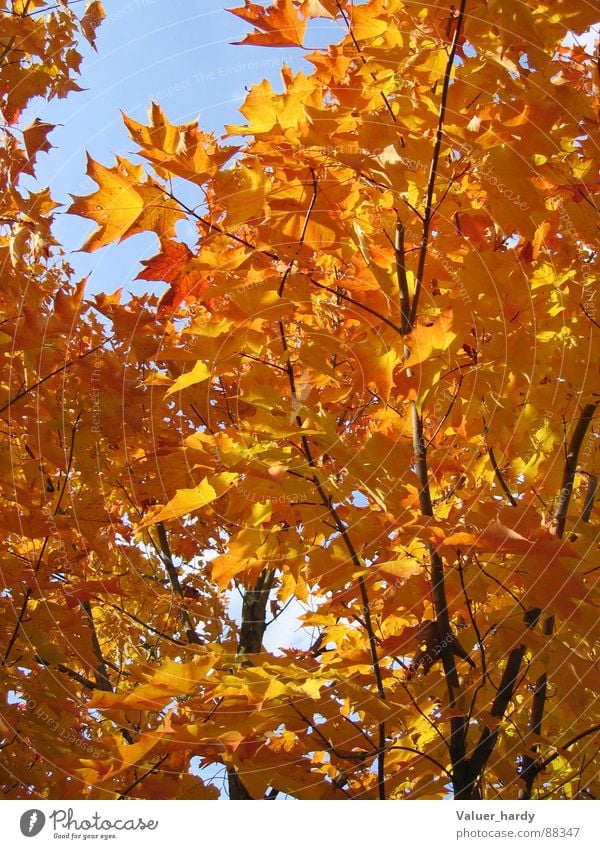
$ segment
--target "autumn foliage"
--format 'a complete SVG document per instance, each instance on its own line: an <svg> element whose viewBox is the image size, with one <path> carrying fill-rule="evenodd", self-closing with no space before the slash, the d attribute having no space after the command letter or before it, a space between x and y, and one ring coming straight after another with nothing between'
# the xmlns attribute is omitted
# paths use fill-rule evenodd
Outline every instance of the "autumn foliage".
<svg viewBox="0 0 600 849"><path fill-rule="evenodd" d="M91 219L85 250L94 251L149 230L156 235L157 255L144 262L137 279L168 286L164 295L87 294L52 235L53 200L43 187L27 190L52 128L37 121L24 128L19 115L34 96L61 97L76 88L77 37L93 38L103 7L94 1L79 19L68 3L0 2L0 89L4 142L0 151L1 387L1 784L7 798L169 798L430 799L598 798L599 684L598 330L599 78L591 28L600 18L593 2L337 0L279 0L232 10L250 29L242 43L304 49L311 73L283 69L280 89L264 80L250 87L237 124L219 139L196 123L174 126L160 106L152 103L147 124L124 118L137 154L105 164L87 159L96 191L73 200L69 213ZM336 22L339 40L325 49L309 50L314 19ZM286 644L266 649L269 627L295 610ZM195 227L195 241L177 238L181 220Z"/></svg>

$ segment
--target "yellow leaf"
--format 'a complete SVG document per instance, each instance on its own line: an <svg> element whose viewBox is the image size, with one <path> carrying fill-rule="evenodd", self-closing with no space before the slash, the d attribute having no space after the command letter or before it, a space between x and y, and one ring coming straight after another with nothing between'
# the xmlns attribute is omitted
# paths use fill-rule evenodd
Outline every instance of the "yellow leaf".
<svg viewBox="0 0 600 849"><path fill-rule="evenodd" d="M138 763L147 756L150 752L160 741L164 734L171 731L170 724L170 714L164 720L156 731L142 734L139 740L133 744L119 745L118 749L121 760L121 764L115 769L110 771L113 776Z"/></svg>
<svg viewBox="0 0 600 849"><path fill-rule="evenodd" d="M234 14L258 28L252 33L248 35L240 42L233 42L237 44L248 44L279 47L294 46L302 46L306 23L298 17L297 11L292 0L275 0L267 9L247 0L244 8L228 10Z"/></svg>
<svg viewBox="0 0 600 849"><path fill-rule="evenodd" d="M400 560L383 562L373 564L373 568L385 578L400 579L407 579L417 574L421 574L423 570L421 566L413 560L409 559L402 559Z"/></svg>
<svg viewBox="0 0 600 849"><path fill-rule="evenodd" d="M38 152L48 152L53 146L47 141L47 135L54 129L54 125L46 123L37 118L23 130L23 136L25 145L29 159L33 160Z"/></svg>
<svg viewBox="0 0 600 849"><path fill-rule="evenodd" d="M166 392L166 397L178 392L180 392L192 385L199 383L209 378L211 373L207 365L202 361L198 361L191 371L183 374L178 378Z"/></svg>
<svg viewBox="0 0 600 849"><path fill-rule="evenodd" d="M353 711L363 711L370 717L381 723L390 717L392 710L384 701L374 694L348 680L344 680L339 683L339 689L346 699L348 699Z"/></svg>
<svg viewBox="0 0 600 849"><path fill-rule="evenodd" d="M184 212L176 203L166 196L158 185L149 180L143 182L143 171L141 166L137 166L118 156L117 163L113 168L107 168L96 162L88 155L87 175L98 184L98 191L86 196L73 196L73 202L67 212L91 219L99 225L85 242L81 249L90 252L116 241L121 241L135 234L150 230L167 238L175 234L175 223L184 216Z"/></svg>
<svg viewBox="0 0 600 849"><path fill-rule="evenodd" d="M238 477L237 473L225 472L213 476L209 479L205 477L200 484L194 488L178 490L175 496L166 505L150 515L138 527L143 528L158 522L169 521L186 515L205 506L220 497L232 484Z"/></svg>
<svg viewBox="0 0 600 849"><path fill-rule="evenodd" d="M358 40L370 40L382 35L386 32L389 26L389 22L383 18L379 18L374 16L371 4L364 6L355 6L352 10L352 26L354 37Z"/></svg>
<svg viewBox="0 0 600 849"><path fill-rule="evenodd" d="M193 661L186 663L181 663L167 657L161 666L151 678L151 685L162 688L167 692L178 693L187 695L193 693L197 688L198 683L203 680L207 671L212 668L215 658L214 652L203 654L197 654L201 649L195 647L196 655Z"/></svg>
<svg viewBox="0 0 600 849"><path fill-rule="evenodd" d="M353 352L354 356L358 362L358 367L355 372L355 381L358 387L373 385L378 395L387 402L393 383L393 374L396 366L400 361L397 353L394 349L385 350L385 345L382 341L376 348L370 338L367 343L356 345Z"/></svg>
<svg viewBox="0 0 600 849"><path fill-rule="evenodd" d="M214 179L215 188L218 198L218 203L224 207L227 213L227 226L231 228L250 221L256 218L263 218L265 214L265 202L268 186L268 181L264 173L263 167L251 168L244 166L237 166L218 173Z"/></svg>
<svg viewBox="0 0 600 849"><path fill-rule="evenodd" d="M429 358L434 350L446 350L457 335L449 330L452 324L453 313L451 309L447 309L430 325L418 324L409 337L408 344L410 355L404 364L405 368L415 366Z"/></svg>
<svg viewBox="0 0 600 849"><path fill-rule="evenodd" d="M289 131L305 119L305 109L307 105L319 103L320 91L301 71L292 78L289 68L284 67L282 71L286 84L286 91L281 95L275 93L269 81L263 80L260 84L253 86L239 111L249 120L249 126L227 125L228 134L239 135L251 132L256 135L269 133L276 128L286 132L289 140Z"/></svg>

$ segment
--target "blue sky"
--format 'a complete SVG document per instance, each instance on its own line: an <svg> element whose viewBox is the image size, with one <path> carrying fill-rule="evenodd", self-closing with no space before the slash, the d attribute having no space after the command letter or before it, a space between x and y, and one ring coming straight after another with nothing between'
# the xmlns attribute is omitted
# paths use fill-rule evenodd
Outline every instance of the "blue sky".
<svg viewBox="0 0 600 849"><path fill-rule="evenodd" d="M201 126L220 135L226 123L239 123L237 111L246 94L245 88L266 78L280 88L280 68L283 63L308 70L312 67L302 59L303 50L291 48L275 49L232 45L251 30L247 24L226 11L226 7L243 6L243 0L168 0L104 0L106 18L98 31L97 52L85 48L79 83L86 91L71 94L67 99L46 104L35 102L29 113L58 126L49 139L56 148L39 160L38 182L49 185L56 200L68 205L70 194L88 194L96 185L85 177L85 150L104 165L112 165L114 154L129 156L135 151L121 119L120 109L137 120L145 120L150 100L160 103L170 121L180 124L200 117ZM135 236L119 246L111 246L91 255L77 253L70 257L78 276L93 272L87 287L88 294L99 291L112 292L123 286L126 291L141 292L150 284L143 281L134 282L140 260L156 253L157 241L151 233ZM68 252L79 248L94 223L58 212L55 233ZM311 22L309 45L314 47L339 38L340 26L322 19Z"/></svg>

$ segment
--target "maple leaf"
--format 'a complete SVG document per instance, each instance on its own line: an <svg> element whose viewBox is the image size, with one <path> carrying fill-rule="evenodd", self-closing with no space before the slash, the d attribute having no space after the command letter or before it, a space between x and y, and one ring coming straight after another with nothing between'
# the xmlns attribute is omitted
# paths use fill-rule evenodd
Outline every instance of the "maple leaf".
<svg viewBox="0 0 600 849"><path fill-rule="evenodd" d="M428 324L418 324L410 336L408 342L410 353L404 364L405 368L415 366L427 359L434 350L445 350L452 343L456 336L451 330L453 314L451 308Z"/></svg>
<svg viewBox="0 0 600 849"><path fill-rule="evenodd" d="M175 223L184 217L184 212L176 203L165 195L160 186L149 179L144 179L142 167L134 165L119 156L114 168L107 168L94 161L88 154L87 175L98 184L98 190L90 195L73 197L73 202L67 211L71 214L89 218L97 223L97 227L84 243L81 250L94 251L115 241L119 242L133 235L149 230L154 230L164 238L175 235Z"/></svg>
<svg viewBox="0 0 600 849"><path fill-rule="evenodd" d="M47 138L48 134L55 128L54 125L43 122L39 118L35 118L23 131L23 137L28 156L31 165L39 152L47 152L53 148ZM28 173L33 173L31 169Z"/></svg>
<svg viewBox="0 0 600 849"><path fill-rule="evenodd" d="M80 21L80 26L84 35L95 51L96 49L96 31L106 16L101 0L93 0L88 4Z"/></svg>
<svg viewBox="0 0 600 849"><path fill-rule="evenodd" d="M165 506L159 509L154 509L139 527L142 528L159 522L168 521L185 516L216 500L235 482L238 476L234 473L226 472L203 479L199 485L190 489L180 489L176 494Z"/></svg>
<svg viewBox="0 0 600 849"><path fill-rule="evenodd" d="M210 377L211 372L207 365L200 360L191 371L180 376L167 391L166 396L182 391L190 386L195 385L206 380Z"/></svg>
<svg viewBox="0 0 600 849"><path fill-rule="evenodd" d="M175 175L187 179L199 185L203 185L208 177L217 173L225 162L238 150L234 146L220 147L212 135L199 130L197 121L182 125L171 125L161 108L152 102L149 112L150 124L146 126L125 115L123 119L131 137L139 146L141 155L151 162L157 172L162 176Z"/></svg>
<svg viewBox="0 0 600 849"><path fill-rule="evenodd" d="M256 27L255 31L236 44L250 44L276 47L297 46L302 46L306 26L305 21L299 17L293 0L275 0L267 9L250 1L246 0L243 8L227 10Z"/></svg>
<svg viewBox="0 0 600 849"><path fill-rule="evenodd" d="M208 284L202 269L198 268L193 261L194 255L185 243L162 239L160 253L146 260L142 260L141 264L143 268L138 274L136 279L152 281L162 281L169 284L169 288L161 298L158 305L158 315L163 315L175 311L186 298L192 295L199 296L206 288Z"/></svg>

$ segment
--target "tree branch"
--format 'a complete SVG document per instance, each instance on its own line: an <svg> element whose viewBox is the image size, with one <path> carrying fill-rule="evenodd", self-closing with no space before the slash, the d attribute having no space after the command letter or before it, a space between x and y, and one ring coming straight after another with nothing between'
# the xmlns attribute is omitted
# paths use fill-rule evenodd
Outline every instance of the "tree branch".
<svg viewBox="0 0 600 849"><path fill-rule="evenodd" d="M450 721L450 753L453 770L454 792L463 793L465 767L466 725L465 716L456 715L460 696L460 685L454 657L453 641L445 589L443 563L439 553L431 546L427 546L431 564L431 591L437 626L440 637L440 652L446 681L449 703L453 715ZM417 267L415 287L408 321L402 321L402 337L408 335L414 327L417 315L419 298L422 287L426 259L428 254L435 187L443 134L447 100L452 70L463 24L466 0L462 0L456 16L456 25L450 51L445 69L436 135L427 186L422 236ZM418 410L417 403L414 399L411 403L411 411L414 461L419 485L419 503L422 516L434 517L429 482L427 460L422 418ZM405 357L409 356L409 350L405 343L404 349ZM407 368L407 376L412 376L412 369ZM400 247L400 239L397 232L396 243Z"/></svg>
<svg viewBox="0 0 600 849"><path fill-rule="evenodd" d="M260 653L264 635L267 626L266 619L266 607L275 576L275 570L267 567L262 572L253 588L245 591L243 599L240 632L238 642L237 657L242 658ZM229 796L230 800L248 800L252 799L236 768L228 765L227 771ZM249 664L253 662L247 658L244 663Z"/></svg>
<svg viewBox="0 0 600 849"><path fill-rule="evenodd" d="M493 448L491 445L487 445L487 452L495 474L511 506L515 507L517 506L517 502L510 490L498 466L495 456Z"/></svg>
<svg viewBox="0 0 600 849"><path fill-rule="evenodd" d="M568 749L576 743L585 738L593 734L600 732L600 724L596 724L587 730L576 735L567 742L560 746L561 749ZM561 756L560 752L556 751L539 765L538 769L540 773L544 769L557 758Z"/></svg>
<svg viewBox="0 0 600 849"><path fill-rule="evenodd" d="M453 647L453 639L446 596L443 563L440 555L431 545L427 545L431 564L431 587L433 604L440 640L440 651L446 682L450 707L453 712L457 710L461 689L455 662ZM424 438L422 419L418 412L416 401L412 400L411 406L414 462L419 483L419 503L422 516L434 517L430 491L427 461L427 451ZM450 753L455 775L455 789L462 790L465 759L466 731L466 717L453 715L450 722Z"/></svg>
<svg viewBox="0 0 600 849"><path fill-rule="evenodd" d="M450 403L443 416L433 433L427 442L426 448L428 448L434 441L444 424L447 420L453 408L455 403L459 396L464 377L460 372L455 391L451 398Z"/></svg>
<svg viewBox="0 0 600 849"><path fill-rule="evenodd" d="M263 638L267 627L266 616L266 608L275 577L275 570L267 567L262 572L253 588L245 590L242 608L242 617L238 647L238 657L250 654L258 654L262 649Z"/></svg>
<svg viewBox="0 0 600 849"><path fill-rule="evenodd" d="M308 207L300 236L298 240L296 257L304 241L311 215L313 211L317 196L318 186L317 180L315 172L311 168L313 193ZM290 260L281 280L278 291L278 296L282 297L287 279L295 263L295 258Z"/></svg>
<svg viewBox="0 0 600 849"><path fill-rule="evenodd" d="M85 688L92 690L99 689L92 681L61 663L58 663L55 668L59 671L78 683ZM37 654L34 659L43 666L46 667L52 667L52 664Z"/></svg>
<svg viewBox="0 0 600 849"><path fill-rule="evenodd" d="M231 239L268 258L277 262L282 262L280 256L274 252L261 249L248 240L227 231L215 224L209 222L180 200L163 186L164 192L184 209L187 213L191 215L208 229L209 233L212 230ZM307 272L301 272L306 276L310 284L333 295L339 300L344 300L376 318L390 327L398 334L402 335L400 327L391 320L376 310L344 293L339 289L333 289L319 282Z"/></svg>
<svg viewBox="0 0 600 849"><path fill-rule="evenodd" d="M553 531L557 537L562 538L566 522L567 514L572 494L574 479L577 467L578 457L588 428L597 409L597 403L585 405L574 431L567 452L561 488L556 509L553 518Z"/></svg>
<svg viewBox="0 0 600 849"><path fill-rule="evenodd" d="M401 320L401 330L402 334L408 333L410 328L410 297L407 278L405 257L404 224L400 221L397 222L394 246L397 278L400 298Z"/></svg>
<svg viewBox="0 0 600 849"><path fill-rule="evenodd" d="M152 767L145 772L131 784L118 796L118 800L123 800L127 798L132 790L142 782L147 777L156 772L168 757L168 753L160 758Z"/></svg>
<svg viewBox="0 0 600 849"><path fill-rule="evenodd" d="M590 519L597 492L598 484L598 477L595 473L588 476L588 482L581 519L583 522L588 523Z"/></svg>
<svg viewBox="0 0 600 849"><path fill-rule="evenodd" d="M109 607L121 613L142 627L159 636L178 646L184 646L185 644L182 640L178 640L140 619L133 614L121 607L112 603L109 603Z"/></svg>
<svg viewBox="0 0 600 849"><path fill-rule="evenodd" d="M477 783L484 768L494 748L499 732L498 728L491 730L485 727L473 752L466 764L465 784L460 793L455 795L455 799L473 799ZM491 715L499 720L502 720L515 690L515 686L521 665L526 649L525 644L513 648L509 655L503 673L499 688L491 708Z"/></svg>
<svg viewBox="0 0 600 849"><path fill-rule="evenodd" d="M180 602L180 617L185 629L186 636L189 642L198 645L202 645L203 641L198 635L189 613L183 604L184 594L179 578L178 573L173 561L171 552L164 523L160 522L156 524L159 542L159 546L155 545L168 576L173 592L179 596Z"/></svg>
<svg viewBox="0 0 600 849"><path fill-rule="evenodd" d="M347 27L349 35L358 54L361 59L364 66L366 66L367 62L362 52L362 50L356 38L350 21L339 0L336 0L336 5ZM394 123L396 123L396 118L394 114L389 101L385 94L381 90L380 95ZM374 72L370 72L371 79L375 82L377 82L377 78Z"/></svg>
<svg viewBox="0 0 600 849"><path fill-rule="evenodd" d="M423 284L423 280L431 230L431 223L433 216L433 201L443 134L448 95L452 70L461 35L466 5L466 0L461 0L458 12L455 12L456 25L444 74L441 99L433 153L427 185L422 241L419 256L415 281L415 290L411 308L410 322L413 326L417 315L419 299Z"/></svg>
<svg viewBox="0 0 600 849"><path fill-rule="evenodd" d="M97 689L108 692L113 692L113 688L109 678L104 657L102 653L93 618L91 606L89 599L81 602L81 607L86 617L91 632L92 648L95 658L96 656L97 665L94 671L96 684Z"/></svg>
<svg viewBox="0 0 600 849"><path fill-rule="evenodd" d="M538 678L534 686L531 714L529 724L530 732L538 736L541 735L543 718L547 693L547 686L548 680L547 675L544 671ZM535 781L539 773L539 768L536 762L537 746L533 745L530 750L531 754L527 754L523 758L520 774L525 784L524 788L519 795L521 799L531 799ZM543 636L552 636L555 617L549 616L544 621L542 629Z"/></svg>

